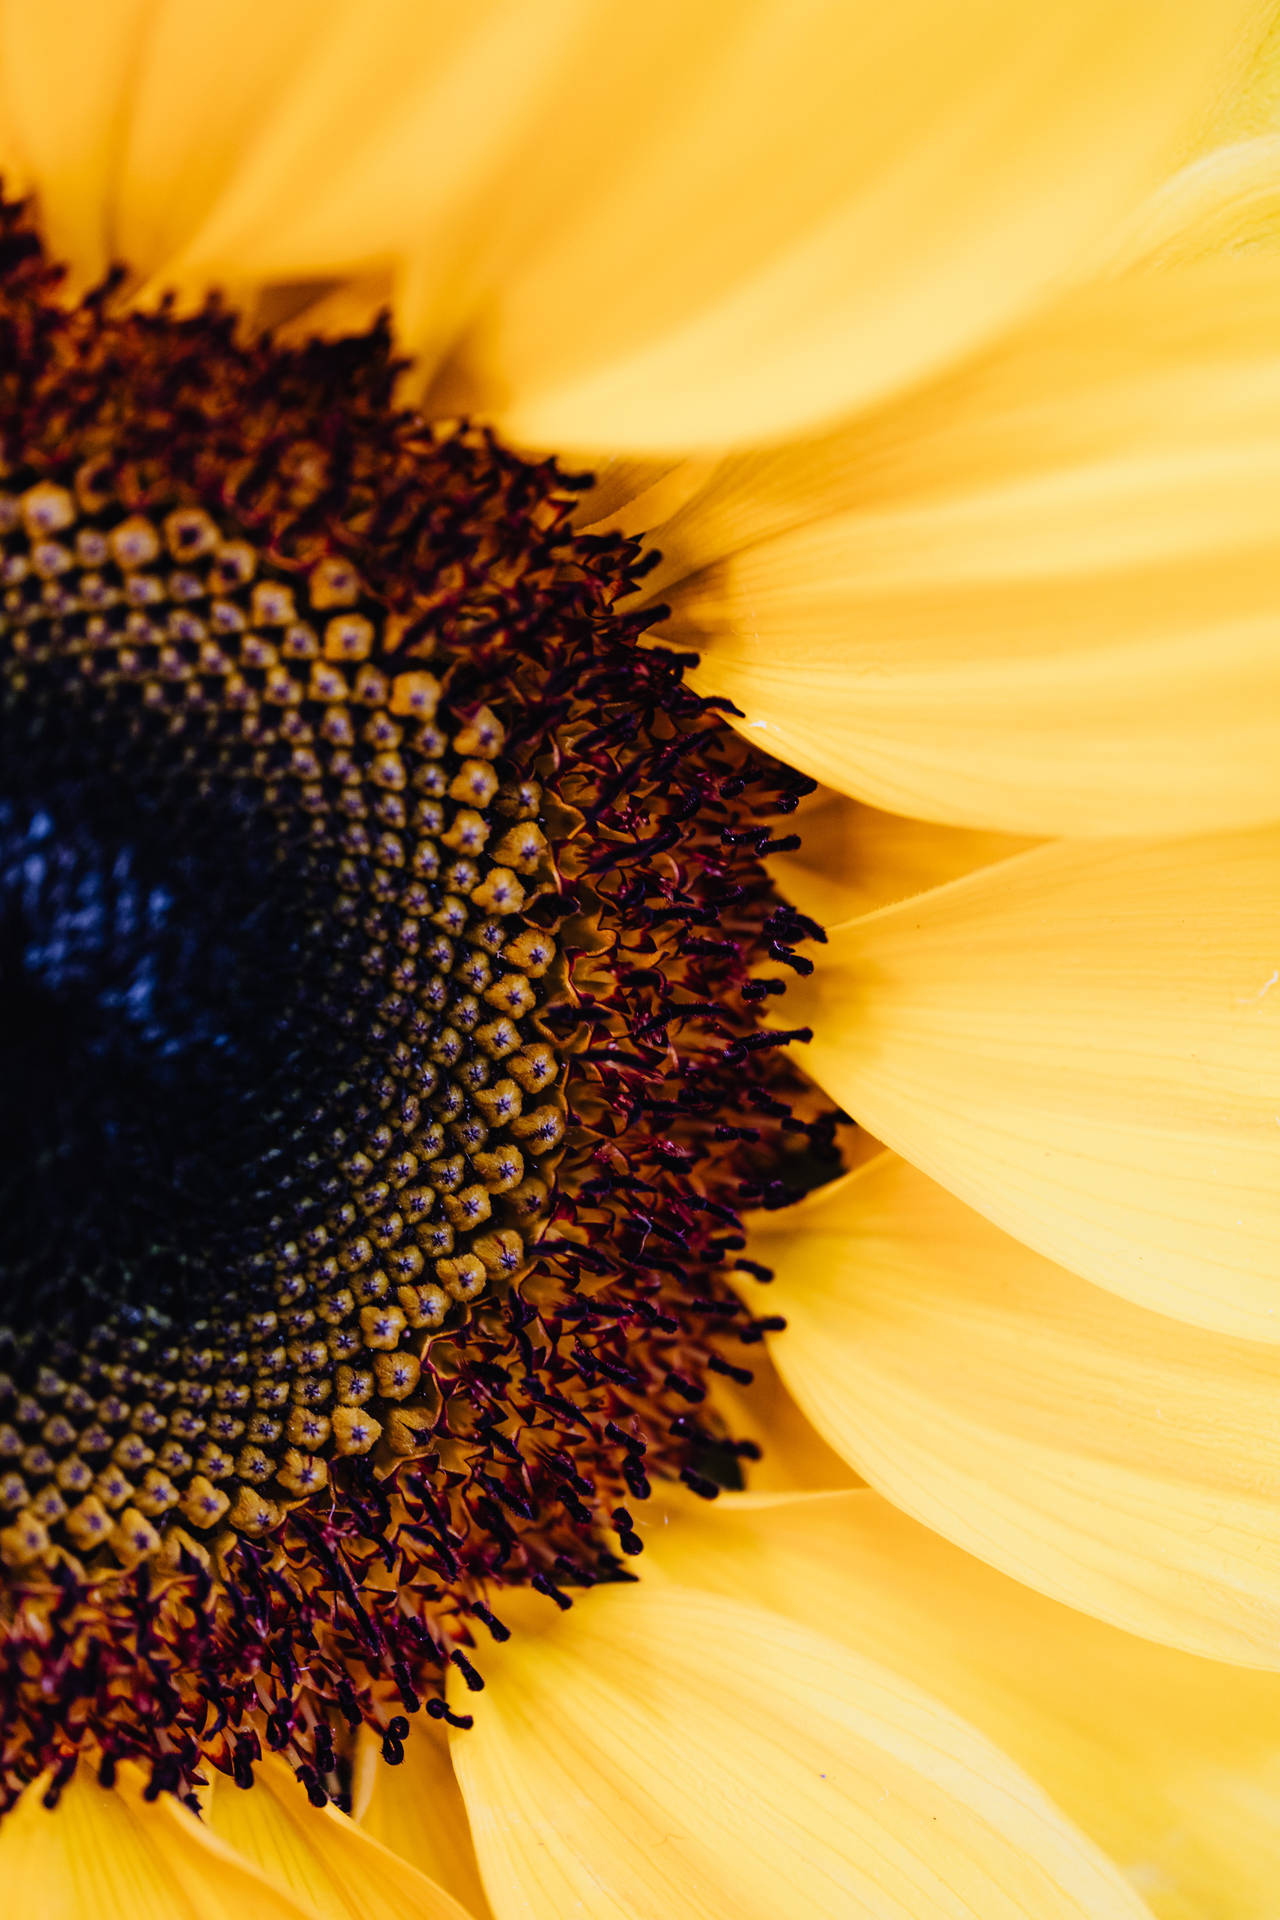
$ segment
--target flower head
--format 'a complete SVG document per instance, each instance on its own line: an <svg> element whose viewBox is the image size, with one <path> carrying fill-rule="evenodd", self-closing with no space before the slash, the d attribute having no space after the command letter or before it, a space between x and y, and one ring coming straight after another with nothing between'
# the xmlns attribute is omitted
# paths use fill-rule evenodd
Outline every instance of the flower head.
<svg viewBox="0 0 1280 1920"><path fill-rule="evenodd" d="M0 1864L20 1904L61 1914L472 1915L1010 1915L1266 1914L1277 1873L1266 1804L1280 1579L1269 1441L1275 1330L1275 536L1274 150L1267 133L1179 168L1257 47L1271 10L1210 1L894 7L329 6L121 5L0 16L7 200L0 209L0 1274Z"/></svg>

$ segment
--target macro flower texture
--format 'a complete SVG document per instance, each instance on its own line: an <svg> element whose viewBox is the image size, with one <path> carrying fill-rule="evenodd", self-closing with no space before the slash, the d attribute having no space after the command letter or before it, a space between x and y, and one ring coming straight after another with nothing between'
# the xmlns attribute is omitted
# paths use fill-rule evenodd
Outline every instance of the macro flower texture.
<svg viewBox="0 0 1280 1920"><path fill-rule="evenodd" d="M0 42L0 1912L80 1920L1275 1920L1280 1870L1280 21L1258 0L648 0L4 0Z"/></svg>

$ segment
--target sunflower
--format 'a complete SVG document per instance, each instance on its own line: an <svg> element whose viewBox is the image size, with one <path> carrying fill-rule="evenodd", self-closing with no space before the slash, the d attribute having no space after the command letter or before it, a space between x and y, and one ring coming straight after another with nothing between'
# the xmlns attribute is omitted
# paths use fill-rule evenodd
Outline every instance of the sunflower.
<svg viewBox="0 0 1280 1920"><path fill-rule="evenodd" d="M0 1859L15 1910L59 1919L772 1915L1264 1917L1280 1874L1280 1549L1275 1494L1280 669L1273 608L1280 295L1271 9L1245 4L700 5L17 4L0 13L0 972L0 1271Z"/></svg>

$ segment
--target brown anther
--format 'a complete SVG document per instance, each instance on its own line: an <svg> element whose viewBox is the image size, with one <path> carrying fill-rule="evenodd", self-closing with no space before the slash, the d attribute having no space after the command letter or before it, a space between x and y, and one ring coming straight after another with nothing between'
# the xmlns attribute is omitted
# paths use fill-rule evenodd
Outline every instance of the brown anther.
<svg viewBox="0 0 1280 1920"><path fill-rule="evenodd" d="M461 808L455 814L451 824L441 837L444 844L468 855L474 855L483 850L490 831L489 824L482 814L470 808Z"/></svg>
<svg viewBox="0 0 1280 1920"><path fill-rule="evenodd" d="M201 509L184 508L167 515L163 523L165 542L172 557L179 562L190 562L214 551L220 543L220 532L212 517Z"/></svg>
<svg viewBox="0 0 1280 1920"><path fill-rule="evenodd" d="M444 1199L445 1210L455 1229L474 1228L484 1224L491 1216L492 1208L489 1194L484 1185L477 1182L462 1189L458 1193L446 1195Z"/></svg>
<svg viewBox="0 0 1280 1920"><path fill-rule="evenodd" d="M326 1462L311 1452L292 1447L286 1453L277 1475L279 1482L290 1492L302 1498L321 1490L328 1482L328 1468Z"/></svg>
<svg viewBox="0 0 1280 1920"><path fill-rule="evenodd" d="M506 738L505 729L490 707L482 705L454 736L454 748L457 753L489 760L495 759L501 752Z"/></svg>
<svg viewBox="0 0 1280 1920"><path fill-rule="evenodd" d="M518 1233L509 1228L481 1236L471 1243L473 1255L481 1261L487 1275L491 1278L513 1279L525 1263L526 1254L523 1240Z"/></svg>
<svg viewBox="0 0 1280 1920"><path fill-rule="evenodd" d="M295 1445L314 1451L323 1447L330 1434L330 1420L327 1416L312 1408L296 1405L290 1412L285 1425L286 1438Z"/></svg>
<svg viewBox="0 0 1280 1920"><path fill-rule="evenodd" d="M119 1468L112 1466L100 1473L94 1483L94 1492L105 1505L113 1510L120 1507L129 1499L132 1489L131 1482Z"/></svg>
<svg viewBox="0 0 1280 1920"><path fill-rule="evenodd" d="M286 626L298 618L293 589L283 582L275 580L260 580L253 586L250 605L250 617L257 626Z"/></svg>
<svg viewBox="0 0 1280 1920"><path fill-rule="evenodd" d="M96 1497L89 1495L70 1511L66 1521L66 1530L81 1553L90 1553L104 1543L111 1533L114 1523L106 1508Z"/></svg>
<svg viewBox="0 0 1280 1920"><path fill-rule="evenodd" d="M56 1487L49 1485L42 1489L33 1500L27 1512L47 1526L53 1526L68 1513L67 1504Z"/></svg>
<svg viewBox="0 0 1280 1920"><path fill-rule="evenodd" d="M140 515L133 515L120 522L107 537L113 559L122 570L131 571L148 565L160 555L162 539L151 521Z"/></svg>
<svg viewBox="0 0 1280 1920"><path fill-rule="evenodd" d="M498 789L498 777L491 765L479 758L464 761L450 783L448 790L450 797L470 807L482 809L488 806Z"/></svg>
<svg viewBox="0 0 1280 1920"><path fill-rule="evenodd" d="M533 980L543 978L556 959L556 946L549 936L536 929L527 929L503 948L503 958L513 967Z"/></svg>
<svg viewBox="0 0 1280 1920"><path fill-rule="evenodd" d="M391 683L390 711L395 714L425 722L430 721L437 709L441 694L440 682L427 671L412 671L396 675Z"/></svg>
<svg viewBox="0 0 1280 1920"><path fill-rule="evenodd" d="M518 873L527 876L536 870L548 853L548 841L534 821L524 821L509 829L493 850L493 858L496 863L511 867Z"/></svg>
<svg viewBox="0 0 1280 1920"><path fill-rule="evenodd" d="M524 1177L524 1161L520 1151L514 1144L500 1146L492 1152L482 1152L473 1156L472 1166L489 1194L498 1195L507 1193L519 1185Z"/></svg>
<svg viewBox="0 0 1280 1920"><path fill-rule="evenodd" d="M403 789L407 782L407 776L403 760L397 753L385 753L378 756L373 762L369 771L371 779L375 785L390 790L397 791Z"/></svg>
<svg viewBox="0 0 1280 1920"><path fill-rule="evenodd" d="M47 1529L33 1516L22 1515L17 1521L0 1530L0 1560L12 1567L23 1567L41 1559L47 1554L50 1543Z"/></svg>
<svg viewBox="0 0 1280 1920"><path fill-rule="evenodd" d="M276 1461L262 1446L250 1442L240 1450L235 1461L235 1472L241 1480L255 1486L264 1484L272 1478L276 1470Z"/></svg>
<svg viewBox="0 0 1280 1920"><path fill-rule="evenodd" d="M153 1520L178 1504L180 1497L179 1492L167 1475L157 1467L151 1467L144 1476L141 1486L135 1493L135 1504L142 1513Z"/></svg>
<svg viewBox="0 0 1280 1920"><path fill-rule="evenodd" d="M338 556L327 556L314 567L308 577L308 593L312 606L321 611L334 607L347 607L355 605L360 597L362 589L358 574L350 562Z"/></svg>
<svg viewBox="0 0 1280 1920"><path fill-rule="evenodd" d="M393 1353L378 1353L374 1361L374 1370L378 1393L382 1399L398 1401L409 1396L417 1387L421 1372L420 1362L412 1353L401 1351Z"/></svg>
<svg viewBox="0 0 1280 1920"><path fill-rule="evenodd" d="M375 635L372 623L362 615L345 612L329 620L325 626L323 643L326 660L340 662L360 662L368 659L373 649Z"/></svg>
<svg viewBox="0 0 1280 1920"><path fill-rule="evenodd" d="M204 1474L197 1474L189 1482L180 1503L182 1512L190 1524L202 1528L212 1527L219 1522L228 1511L230 1504L229 1496Z"/></svg>
<svg viewBox="0 0 1280 1920"><path fill-rule="evenodd" d="M513 1123L513 1130L527 1151L536 1156L544 1153L559 1145L565 1134L565 1118L560 1108L545 1104Z"/></svg>
<svg viewBox="0 0 1280 1920"><path fill-rule="evenodd" d="M334 1410L333 1419L335 1423L343 1407L362 1406L371 1398L374 1388L374 1379L370 1369L343 1364L338 1367L335 1384L336 1393L341 1405Z"/></svg>
<svg viewBox="0 0 1280 1920"><path fill-rule="evenodd" d="M472 1254L466 1254L454 1259L439 1260L436 1264L436 1272L441 1284L452 1299L463 1302L476 1298L484 1289L486 1274L482 1262Z"/></svg>
<svg viewBox="0 0 1280 1920"><path fill-rule="evenodd" d="M280 1524L283 1514L281 1507L251 1486L243 1485L235 1502L228 1512L227 1519L233 1529L252 1538L268 1533Z"/></svg>
<svg viewBox="0 0 1280 1920"><path fill-rule="evenodd" d="M124 1508L118 1516L109 1538L111 1548L122 1567L131 1567L154 1554L160 1546L161 1537L149 1520L134 1506Z"/></svg>
<svg viewBox="0 0 1280 1920"><path fill-rule="evenodd" d="M392 1350L397 1346L406 1325L405 1315L398 1305L383 1304L362 1309L360 1316L361 1333L365 1347L373 1351Z"/></svg>
<svg viewBox="0 0 1280 1920"><path fill-rule="evenodd" d="M257 572L258 558L256 550L248 541L233 539L222 543L218 549L210 570L210 580L218 592L229 593L249 583Z"/></svg>
<svg viewBox="0 0 1280 1920"><path fill-rule="evenodd" d="M385 1430L387 1446L394 1456L408 1458L425 1451L431 1445L432 1419L423 1409L394 1407L389 1412Z"/></svg>
<svg viewBox="0 0 1280 1920"><path fill-rule="evenodd" d="M85 1459L78 1454L69 1456L59 1463L56 1473L57 1482L64 1492L75 1494L82 1493L93 1484L93 1471Z"/></svg>
<svg viewBox="0 0 1280 1920"><path fill-rule="evenodd" d="M518 878L509 868L495 866L471 892L472 904L485 912L505 916L518 913L525 903L525 890Z"/></svg>
<svg viewBox="0 0 1280 1920"><path fill-rule="evenodd" d="M503 1127L519 1116L522 1110L523 1097L520 1088L513 1079L504 1077L491 1085L477 1090L474 1095L475 1103L491 1128Z"/></svg>
<svg viewBox="0 0 1280 1920"><path fill-rule="evenodd" d="M543 801L543 788L536 779L524 778L504 788L497 801L497 809L508 816L520 819L536 817L541 812Z"/></svg>
<svg viewBox="0 0 1280 1920"><path fill-rule="evenodd" d="M76 508L73 496L66 488L48 481L42 481L27 490L21 497L21 516L29 537L34 540L61 532L72 524L76 517Z"/></svg>
<svg viewBox="0 0 1280 1920"><path fill-rule="evenodd" d="M537 997L527 977L514 972L506 975L485 991L484 998L488 1003L517 1020L532 1009L536 1003Z"/></svg>
<svg viewBox="0 0 1280 1920"><path fill-rule="evenodd" d="M335 1409L333 1416L333 1438L339 1454L358 1455L370 1452L383 1431L380 1422L358 1406L344 1405Z"/></svg>
<svg viewBox="0 0 1280 1920"><path fill-rule="evenodd" d="M400 1287L397 1291L397 1298L411 1328L432 1330L442 1325L448 1308L448 1299L442 1288L429 1283Z"/></svg>
<svg viewBox="0 0 1280 1920"><path fill-rule="evenodd" d="M477 1043L491 1059L504 1060L518 1051L521 1037L519 1031L510 1019L504 1017L477 1028L474 1037ZM513 1060L509 1070L519 1078L518 1066Z"/></svg>
<svg viewBox="0 0 1280 1920"><path fill-rule="evenodd" d="M558 1076L558 1064L550 1047L541 1042L522 1049L519 1055L509 1061L507 1070L519 1083L526 1093L537 1094L553 1083Z"/></svg>

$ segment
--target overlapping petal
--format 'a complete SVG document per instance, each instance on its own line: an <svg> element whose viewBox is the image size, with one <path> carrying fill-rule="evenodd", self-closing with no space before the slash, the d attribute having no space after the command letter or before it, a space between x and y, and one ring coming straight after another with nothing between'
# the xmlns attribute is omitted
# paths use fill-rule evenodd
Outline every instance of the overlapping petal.
<svg viewBox="0 0 1280 1920"><path fill-rule="evenodd" d="M490 244L485 215L501 208L501 189L594 29L582 0L483 0L462 10L439 0L323 0L292 21L283 9L264 41L250 0L234 0L240 32L222 7L214 18L194 0L165 0L154 27L130 116L130 144L117 189L122 245L158 286L324 281L381 267L395 270L403 333L448 332L468 305L470 256ZM205 54L236 67L228 76L230 111L202 78ZM161 178L175 182L165 195L155 192Z"/></svg>
<svg viewBox="0 0 1280 1920"><path fill-rule="evenodd" d="M5 1913L41 1920L317 1920L313 1908L294 1898L239 1855L169 1794L151 1802L144 1798L145 1777L139 1769L122 1765L114 1789L104 1789L82 1768L64 1790L53 1815L41 1803L44 1781L28 1791L0 1825L0 1894Z"/></svg>
<svg viewBox="0 0 1280 1920"><path fill-rule="evenodd" d="M1006 1230L1077 1273L1141 1304L1222 1331L1272 1342L1280 1338L1280 827L1186 840L1049 844L833 931L812 978L787 993L786 1020L816 1029L804 1063L839 1102L880 1139Z"/></svg>
<svg viewBox="0 0 1280 1920"><path fill-rule="evenodd" d="M782 1379L763 1345L743 1356L753 1377L748 1387L725 1377L713 1381L710 1401L736 1440L753 1442L760 1454L747 1468L750 1485L758 1491L811 1491L819 1489L847 1489L862 1484L860 1476L814 1427Z"/></svg>
<svg viewBox="0 0 1280 1920"><path fill-rule="evenodd" d="M752 1591L760 1602L848 1643L920 1687L976 1726L1021 1765L1110 1856L1165 1920L1273 1920L1280 1869L1280 1680L1146 1643L1029 1591L925 1530L870 1492L797 1499L722 1498L714 1514L647 1528L648 1570L730 1595Z"/></svg>
<svg viewBox="0 0 1280 1920"><path fill-rule="evenodd" d="M472 1702L476 1728L453 1739L454 1756L491 1902L499 1920L558 1920L578 1911L596 1920L774 1920L783 1912L817 1920L972 1920L1133 1918L1147 1911L1102 1857L1019 1770L968 1725L877 1661L754 1605L666 1584L595 1591L538 1630L526 1608L512 1641L486 1658L487 1691Z"/></svg>
<svg viewBox="0 0 1280 1920"><path fill-rule="evenodd" d="M701 685L735 701L762 747L878 807L959 825L1038 835L1197 831L1262 822L1280 811L1280 260L1220 253L1169 270L1116 273L1063 301L962 374L823 441L730 462L653 537L668 557L654 593L674 606L671 636L702 651Z"/></svg>
<svg viewBox="0 0 1280 1920"><path fill-rule="evenodd" d="M1212 149L1178 171L1141 206L1120 233L1116 243L1116 262L1123 270L1137 265L1160 270L1244 249L1274 251L1280 238L1280 134L1269 133Z"/></svg>
<svg viewBox="0 0 1280 1920"><path fill-rule="evenodd" d="M470 343L477 401L496 390L511 432L538 443L596 448L742 445L823 421L879 398L989 336L1085 251L1164 145L1189 80L1199 105L1207 76L1183 63L1239 44L1244 19L1138 6L1031 9L991 0L963 9L923 0L890 9L835 0L832 5L700 8L701 46L685 8L661 55L662 114L635 113L648 91L644 63L630 50L628 138L596 145L588 193L568 196L553 223L533 223ZM601 286L626 287L625 300L601 301Z"/></svg>
<svg viewBox="0 0 1280 1920"><path fill-rule="evenodd" d="M0 8L0 161L10 190L37 191L51 241L82 282L94 281L110 266L113 252L111 195L128 129L128 102L154 11L148 0L105 0L103 5L35 6L7 0ZM72 34L76 55L69 57Z"/></svg>
<svg viewBox="0 0 1280 1920"><path fill-rule="evenodd" d="M894 1155L886 1154L781 1216L764 1216L752 1252L776 1271L767 1304L788 1321L774 1355L787 1384L822 1432L875 1487L915 1517L1022 1582L1128 1629L1208 1656L1280 1668L1280 1363L1276 1348L1212 1333L1150 1313L1080 1279L1015 1241Z"/></svg>
<svg viewBox="0 0 1280 1920"><path fill-rule="evenodd" d="M270 1754L256 1768L254 1786L246 1791L220 1780L213 1794L210 1816L215 1832L273 1883L286 1890L320 1920L476 1920L448 1892L332 1806L314 1809L286 1763Z"/></svg>
<svg viewBox="0 0 1280 1920"><path fill-rule="evenodd" d="M381 1756L381 1742L368 1734L359 1752L356 1814L360 1828L436 1882L480 1920L490 1920L490 1910L480 1882L466 1811L459 1791L444 1729L422 1713L416 1717L404 1746L404 1762L390 1766Z"/></svg>
<svg viewBox="0 0 1280 1920"><path fill-rule="evenodd" d="M1255 45L1233 84L1220 95L1197 139L1195 150L1210 149L1249 137L1280 130L1280 14L1276 14L1261 40Z"/></svg>
<svg viewBox="0 0 1280 1920"><path fill-rule="evenodd" d="M786 826L800 837L800 848L772 857L769 868L779 888L794 905L825 927L836 925L932 888L1027 849L1035 843L1027 837L976 829L954 828L869 807L833 789L819 789L802 801Z"/></svg>
<svg viewBox="0 0 1280 1920"><path fill-rule="evenodd" d="M19 2L0 15L0 59L21 64L17 154L47 193L50 232L88 274L119 251L162 285L318 280L392 267L402 334L428 365L450 360L439 403L495 412L518 439L609 451L740 444L834 418L917 379L991 336L1083 257L1157 178L1176 144L1257 41L1267 11L1254 0L1096 0L1032 10L1008 0L907 0L893 8L836 0L594 5L594 0L486 0L462 10L437 0L333 0L255 9L246 1L32 7ZM67 62L68 37L93 32L103 45Z"/></svg>

